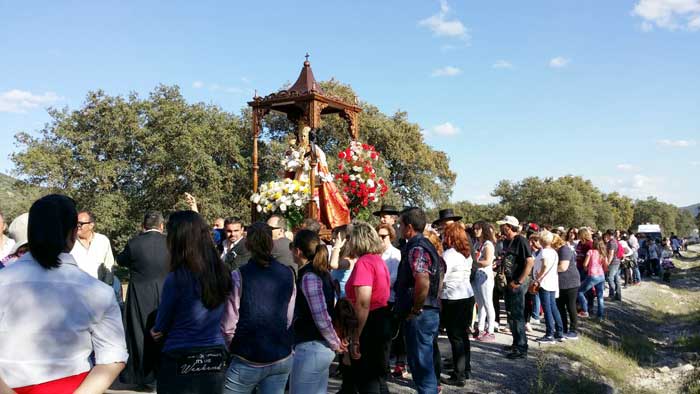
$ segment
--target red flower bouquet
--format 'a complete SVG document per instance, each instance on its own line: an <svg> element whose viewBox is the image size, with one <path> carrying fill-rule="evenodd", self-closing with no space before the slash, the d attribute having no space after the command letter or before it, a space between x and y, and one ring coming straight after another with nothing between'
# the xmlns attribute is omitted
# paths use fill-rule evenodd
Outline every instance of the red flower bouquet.
<svg viewBox="0 0 700 394"><path fill-rule="evenodd" d="M363 208L365 208L371 203L376 202L387 193L388 187L384 179L376 175L373 163L379 159L379 154L373 146L361 143L353 140L348 148L338 153L339 164L338 165L338 171L335 177L340 187L345 194L345 199L348 206L355 215Z"/></svg>

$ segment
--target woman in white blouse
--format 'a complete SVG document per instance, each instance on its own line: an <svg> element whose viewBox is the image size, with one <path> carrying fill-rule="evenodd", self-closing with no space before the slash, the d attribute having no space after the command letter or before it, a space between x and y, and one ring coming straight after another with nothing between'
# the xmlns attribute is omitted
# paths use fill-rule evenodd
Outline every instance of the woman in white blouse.
<svg viewBox="0 0 700 394"><path fill-rule="evenodd" d="M38 199L29 210L28 235L30 251L9 267L5 268L0 276L0 294L13 294L13 301L0 303L0 393L40 393L65 394L102 393L108 388L124 367L128 357L120 310L112 288L83 272L69 253L75 243L77 234L77 213L74 201L68 197L54 194ZM94 351L94 364L90 361Z"/></svg>
<svg viewBox="0 0 700 394"><path fill-rule="evenodd" d="M551 232L545 230L539 233L539 242L542 248L540 253L536 256L533 272L534 280L539 283L539 294L542 306L544 310L546 325L546 334L537 340L541 343L551 343L555 341L563 341L563 326L560 314L556 304L556 298L559 288L558 272L557 268L559 259L557 252L551 247L554 237Z"/></svg>
<svg viewBox="0 0 700 394"><path fill-rule="evenodd" d="M471 325L474 305L474 294L470 282L470 277L472 265L471 250L471 245L467 237L464 226L458 222L454 222L447 225L443 234L443 239L446 249L443 254L443 258L446 264L446 270L441 298L442 302L441 320L446 329L451 347L454 369L449 379L441 379L444 384L463 387L471 372L470 363L470 346L467 332L467 328Z"/></svg>

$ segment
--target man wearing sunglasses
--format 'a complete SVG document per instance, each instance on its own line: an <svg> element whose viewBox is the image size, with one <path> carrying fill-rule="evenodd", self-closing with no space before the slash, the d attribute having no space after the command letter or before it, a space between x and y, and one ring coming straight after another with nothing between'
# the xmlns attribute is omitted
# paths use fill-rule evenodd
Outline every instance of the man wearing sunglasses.
<svg viewBox="0 0 700 394"><path fill-rule="evenodd" d="M95 215L88 211L81 211L78 215L78 238L71 252L79 267L90 275L110 285L113 285L113 280L112 270L115 261L109 239L104 235L95 232Z"/></svg>

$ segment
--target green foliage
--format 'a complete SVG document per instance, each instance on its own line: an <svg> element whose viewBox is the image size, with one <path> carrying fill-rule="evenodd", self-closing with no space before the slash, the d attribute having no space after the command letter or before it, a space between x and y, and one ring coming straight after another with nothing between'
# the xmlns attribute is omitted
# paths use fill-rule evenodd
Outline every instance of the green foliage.
<svg viewBox="0 0 700 394"><path fill-rule="evenodd" d="M612 209L612 213L614 224L614 228L619 229L630 229L634 215L634 202L630 197L623 196L616 192L604 196L604 201L610 205Z"/></svg>
<svg viewBox="0 0 700 394"><path fill-rule="evenodd" d="M528 177L519 182L501 181L491 195L499 198L500 202L508 213L517 217L521 222L532 221L543 224L568 227L585 225L600 228L606 228L614 224L611 205L603 200L602 194L591 182L580 177L570 176L565 176L557 179L549 178Z"/></svg>
<svg viewBox="0 0 700 394"><path fill-rule="evenodd" d="M14 218L23 213L28 211L33 201L46 194L46 191L15 179L7 175L0 173L0 211L3 215L6 223L8 226Z"/></svg>
<svg viewBox="0 0 700 394"><path fill-rule="evenodd" d="M637 200L634 206L634 217L633 222L634 226L647 223L660 224L664 235L668 235L675 233L680 236L689 236L693 229L697 228L695 221L691 213L684 209L680 209L674 205L662 202L653 197L649 197L645 200Z"/></svg>
<svg viewBox="0 0 700 394"><path fill-rule="evenodd" d="M109 96L102 91L90 92L81 108L74 110L49 110L52 120L41 130L39 138L21 132L15 137L22 150L12 156L17 171L32 184L60 191L76 199L80 209L89 209L97 215L98 231L106 233L119 249L139 227L144 211L155 208L166 213L186 207L181 198L186 191L199 197L200 211L207 217L248 213L249 164L241 152L244 132L241 120L215 106L186 103L177 87L158 86L145 100L132 93L128 98Z"/></svg>

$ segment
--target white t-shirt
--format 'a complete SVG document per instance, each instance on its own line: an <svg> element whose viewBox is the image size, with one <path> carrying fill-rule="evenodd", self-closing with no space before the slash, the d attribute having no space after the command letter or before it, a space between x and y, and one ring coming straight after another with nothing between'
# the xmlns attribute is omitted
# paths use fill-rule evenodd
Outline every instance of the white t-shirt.
<svg viewBox="0 0 700 394"><path fill-rule="evenodd" d="M441 299L454 300L465 299L474 296L474 293L470 283L470 278L472 263L471 255L467 258L453 248L444 251L443 258L446 264L446 272L444 278L443 290Z"/></svg>
<svg viewBox="0 0 700 394"><path fill-rule="evenodd" d="M395 282L397 278L398 271L398 267L400 263L401 259L401 253L398 249L391 245L384 251L381 257L386 264L390 275L390 279L391 291L390 295L389 302L395 302L395 294L393 288Z"/></svg>
<svg viewBox="0 0 700 394"><path fill-rule="evenodd" d="M9 255L10 251L11 251L15 244L15 241L11 238L3 234L2 238L2 242L0 242L0 259L2 259Z"/></svg>
<svg viewBox="0 0 700 394"><path fill-rule="evenodd" d="M533 272L535 279L539 278L540 272L542 270L542 266L545 265L544 270L544 276L541 278L540 283L541 288L548 291L558 291L559 288L557 268L559 259L556 250L549 248L543 248L536 257Z"/></svg>
<svg viewBox="0 0 700 394"><path fill-rule="evenodd" d="M95 278L98 278L98 270L101 264L104 264L107 270L111 270L114 264L114 258L109 239L105 236L96 232L90 244L87 248L77 239L71 253L77 263L78 267Z"/></svg>
<svg viewBox="0 0 700 394"><path fill-rule="evenodd" d="M487 239L481 247L480 254L480 260L486 253L486 247L487 245L491 245L492 250L493 248L492 257L489 265L485 267L479 267L477 270L482 271L488 275L492 275L493 273L493 261L495 257L495 247L491 241L488 240Z"/></svg>

